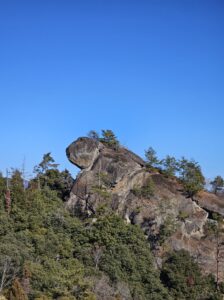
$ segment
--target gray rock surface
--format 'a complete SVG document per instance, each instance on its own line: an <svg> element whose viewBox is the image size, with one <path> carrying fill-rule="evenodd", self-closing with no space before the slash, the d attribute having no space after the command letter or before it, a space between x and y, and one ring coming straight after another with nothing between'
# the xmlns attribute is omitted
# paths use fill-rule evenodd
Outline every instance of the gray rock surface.
<svg viewBox="0 0 224 300"><path fill-rule="evenodd" d="M182 187L175 178L167 178L163 175L156 172L149 171L146 167L144 161L134 153L122 147L116 150L109 147L107 145L93 139L82 137L70 145L66 150L69 161L81 169L76 179L69 198L66 204L68 208L78 215L82 215L87 217L95 214L98 208L105 205L119 214L130 223L135 224L139 224L144 231L151 245L158 267L168 251L173 250L187 249L198 262L202 269L206 273L213 273L216 277L217 245L217 236L210 230L211 223L215 221L209 219L209 215L214 212L224 216L224 200L211 193L203 192L194 201L190 198L186 198L181 191ZM150 183L153 185L153 195L140 195L139 192ZM220 259L219 266L219 277L224 280L224 259ZM220 246L219 253L220 257L224 256L224 246ZM161 235L165 233L162 244L161 242ZM219 240L223 240L222 232L220 233Z"/></svg>

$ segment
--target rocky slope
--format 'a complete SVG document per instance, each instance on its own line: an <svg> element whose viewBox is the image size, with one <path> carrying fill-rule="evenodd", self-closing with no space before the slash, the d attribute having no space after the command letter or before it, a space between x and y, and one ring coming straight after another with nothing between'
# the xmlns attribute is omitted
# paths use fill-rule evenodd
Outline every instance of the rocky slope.
<svg viewBox="0 0 224 300"><path fill-rule="evenodd" d="M68 159L81 170L76 179L66 206L76 214L86 217L94 215L98 209L108 207L120 214L129 222L140 225L144 231L151 245L155 258L156 265L160 266L167 252L173 250L186 249L198 262L205 273L212 273L217 277L217 267L220 280L224 279L224 258L223 234L219 233L218 239L213 229L216 222L212 217L213 211L224 217L224 199L204 191L193 200L183 194L181 185L176 178L168 178L158 172L148 170L143 160L132 152L124 148L113 149L96 140L85 137L81 137L70 145L66 151Z"/></svg>

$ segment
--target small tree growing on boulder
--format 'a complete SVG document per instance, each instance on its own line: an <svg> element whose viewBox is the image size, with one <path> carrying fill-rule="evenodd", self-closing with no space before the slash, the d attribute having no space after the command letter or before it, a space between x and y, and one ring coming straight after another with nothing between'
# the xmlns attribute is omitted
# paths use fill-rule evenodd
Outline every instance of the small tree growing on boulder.
<svg viewBox="0 0 224 300"><path fill-rule="evenodd" d="M159 166L160 162L157 157L156 152L152 147L149 147L146 151L145 149L145 154L147 165L150 167L157 168Z"/></svg>
<svg viewBox="0 0 224 300"><path fill-rule="evenodd" d="M173 157L169 155L167 155L161 162L161 163L163 167L163 171L165 175L170 176L175 176L176 172L178 169L178 164L175 158L176 157Z"/></svg>
<svg viewBox="0 0 224 300"><path fill-rule="evenodd" d="M87 135L89 138L97 141L99 140L99 134L94 130L90 130Z"/></svg>
<svg viewBox="0 0 224 300"><path fill-rule="evenodd" d="M119 140L118 142L117 138L112 130L102 130L102 138L100 138L100 141L110 147L116 149L119 147Z"/></svg>
<svg viewBox="0 0 224 300"><path fill-rule="evenodd" d="M187 159L183 158L182 158L179 163L179 168L180 178L183 184L184 190L188 197L193 198L193 196L197 194L199 191L203 189L205 183L205 179L202 173L201 168L198 163L193 160L189 161Z"/></svg>

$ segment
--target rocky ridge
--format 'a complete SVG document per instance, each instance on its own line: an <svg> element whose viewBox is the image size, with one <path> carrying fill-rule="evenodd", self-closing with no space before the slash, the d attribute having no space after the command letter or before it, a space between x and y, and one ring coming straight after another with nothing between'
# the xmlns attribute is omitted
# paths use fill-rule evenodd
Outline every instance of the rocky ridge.
<svg viewBox="0 0 224 300"><path fill-rule="evenodd" d="M176 178L169 178L156 171L148 170L144 161L137 155L125 148L121 147L114 149L96 140L85 137L81 137L71 144L66 150L67 158L81 170L76 179L66 205L74 214L85 217L94 216L99 208L109 208L115 211L130 223L139 225L144 231L151 245L157 266L161 266L163 259L170 250L186 249L195 258L205 273L213 273L216 277L218 272L219 280L224 280L224 256L223 235L220 230L218 238L216 233L211 230L216 221L211 218L213 211L224 217L224 199L203 190L194 200L183 195L182 187Z"/></svg>

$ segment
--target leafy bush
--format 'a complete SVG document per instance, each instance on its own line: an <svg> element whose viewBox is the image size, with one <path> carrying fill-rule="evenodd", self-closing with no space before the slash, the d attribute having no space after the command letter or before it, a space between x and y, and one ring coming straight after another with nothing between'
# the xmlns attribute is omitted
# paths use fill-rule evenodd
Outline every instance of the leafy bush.
<svg viewBox="0 0 224 300"><path fill-rule="evenodd" d="M134 195L141 198L149 198L154 195L154 183L152 179L150 178L149 178L146 183L146 184L140 187L138 186L134 186L132 190L131 190Z"/></svg>
<svg viewBox="0 0 224 300"><path fill-rule="evenodd" d="M185 211L180 211L178 215L178 219L182 221L184 221L189 217L189 213Z"/></svg>
<svg viewBox="0 0 224 300"><path fill-rule="evenodd" d="M216 287L215 282L213 277L209 276L203 276L198 266L190 256L188 252L181 250L182 251L175 252L170 255L163 265L160 278L165 286L169 289L173 299L179 300L182 299L218 299L222 299L220 294L216 291Z"/></svg>
<svg viewBox="0 0 224 300"><path fill-rule="evenodd" d="M88 225L84 230L77 232L74 236L74 243L76 244L75 257L82 260L84 264L95 267L94 255L100 254L98 250L96 254L95 244L97 246L97 250L101 249L100 258L98 264L99 270L107 274L110 278L112 282L124 281L128 284L134 299L169 299L169 295L160 283L158 275L153 266L153 259L148 244L142 231L140 228L134 225L128 225L119 217L112 214L111 215L101 216L89 227Z"/></svg>
<svg viewBox="0 0 224 300"><path fill-rule="evenodd" d="M159 236L159 243L162 244L164 243L166 239L170 237L176 230L176 226L177 226L176 222L173 216L172 215L168 215L165 220L163 224L160 225Z"/></svg>

